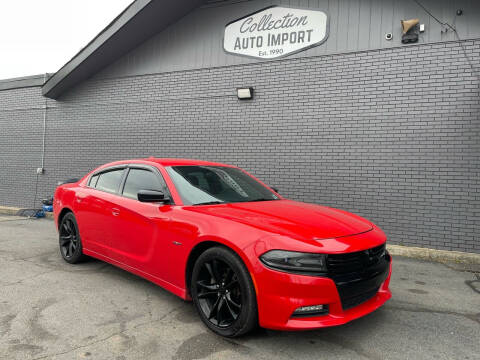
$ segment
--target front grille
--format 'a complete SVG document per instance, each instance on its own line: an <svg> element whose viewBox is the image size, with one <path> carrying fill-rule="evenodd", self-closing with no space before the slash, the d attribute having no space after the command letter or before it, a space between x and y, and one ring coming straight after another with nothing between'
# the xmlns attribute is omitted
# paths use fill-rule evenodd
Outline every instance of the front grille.
<svg viewBox="0 0 480 360"><path fill-rule="evenodd" d="M378 263L385 254L385 244L381 245L371 249L351 253L339 254L332 254L327 256L327 264L328 272L333 275L350 273L362 271L369 267L373 266Z"/></svg>
<svg viewBox="0 0 480 360"><path fill-rule="evenodd" d="M379 289L378 286L377 288L361 294L359 294L349 298L343 298L342 301L342 306L344 310L346 310L352 308L361 304L369 300L375 296Z"/></svg>
<svg viewBox="0 0 480 360"><path fill-rule="evenodd" d="M387 277L389 271L390 257L385 250L385 244L367 250L350 253L340 254L331 254L327 256L327 266L329 277L335 281L342 305L344 310L350 309L363 303L374 297L381 285Z"/></svg>

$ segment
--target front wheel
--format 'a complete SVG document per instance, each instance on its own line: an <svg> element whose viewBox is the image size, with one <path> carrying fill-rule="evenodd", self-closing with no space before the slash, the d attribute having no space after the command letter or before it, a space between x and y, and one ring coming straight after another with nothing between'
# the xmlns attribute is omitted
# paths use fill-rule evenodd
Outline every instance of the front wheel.
<svg viewBox="0 0 480 360"><path fill-rule="evenodd" d="M202 320L208 328L220 335L228 337L234 337L242 335L250 331L258 325L256 294L250 275L240 258L231 250L221 247L213 247L201 254L194 265L191 282L191 292L192 298Z"/></svg>
<svg viewBox="0 0 480 360"><path fill-rule="evenodd" d="M69 212L62 219L59 228L59 241L60 251L63 259L67 262L73 264L80 262L84 260L85 256L82 251L82 244L79 232L77 223L75 217L73 213Z"/></svg>

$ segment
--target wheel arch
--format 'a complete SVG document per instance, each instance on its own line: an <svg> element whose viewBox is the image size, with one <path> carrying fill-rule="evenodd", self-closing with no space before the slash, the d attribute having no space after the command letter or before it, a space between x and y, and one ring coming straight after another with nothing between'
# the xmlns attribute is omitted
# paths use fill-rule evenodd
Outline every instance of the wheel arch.
<svg viewBox="0 0 480 360"><path fill-rule="evenodd" d="M64 216L68 213L73 213L73 210L68 207L64 207L60 212L58 217L57 226L59 229L62 220Z"/></svg>

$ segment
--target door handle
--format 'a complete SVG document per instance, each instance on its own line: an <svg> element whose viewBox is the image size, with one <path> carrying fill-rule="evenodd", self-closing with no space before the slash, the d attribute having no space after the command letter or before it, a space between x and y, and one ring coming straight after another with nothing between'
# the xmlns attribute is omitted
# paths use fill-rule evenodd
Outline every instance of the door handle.
<svg viewBox="0 0 480 360"><path fill-rule="evenodd" d="M112 215L114 216L118 216L120 214L120 210L116 208L112 208Z"/></svg>

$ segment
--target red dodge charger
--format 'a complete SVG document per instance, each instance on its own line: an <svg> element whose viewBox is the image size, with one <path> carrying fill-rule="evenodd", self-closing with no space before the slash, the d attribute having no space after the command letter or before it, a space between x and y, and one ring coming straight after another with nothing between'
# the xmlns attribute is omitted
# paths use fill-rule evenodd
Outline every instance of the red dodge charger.
<svg viewBox="0 0 480 360"><path fill-rule="evenodd" d="M57 186L54 198L54 215L59 234L60 251L64 261L74 264L89 256L100 259L150 280L184 299L193 301L203 322L216 333L230 337L242 335L259 325L270 329L293 330L311 329L342 324L372 312L386 302L391 296L389 285L391 270L391 258L385 248L386 236L377 226L359 216L332 208L285 199L275 190L238 167L223 164L193 160L149 158L114 162L101 166L78 181Z"/></svg>

